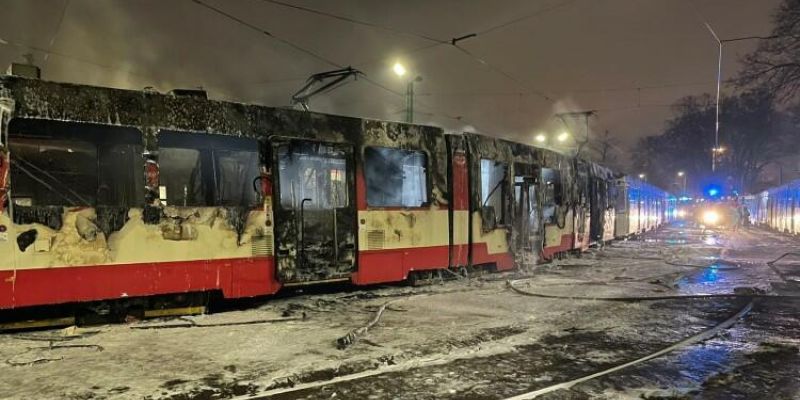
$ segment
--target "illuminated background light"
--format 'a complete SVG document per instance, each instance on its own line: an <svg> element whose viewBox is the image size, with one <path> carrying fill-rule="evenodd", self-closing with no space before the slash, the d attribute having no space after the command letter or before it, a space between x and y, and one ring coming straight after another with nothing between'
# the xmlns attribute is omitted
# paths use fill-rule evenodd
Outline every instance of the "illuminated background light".
<svg viewBox="0 0 800 400"><path fill-rule="evenodd" d="M407 71L406 72L406 68L403 65L398 62L396 62L393 66L393 70L396 75L401 77L405 75Z"/></svg>

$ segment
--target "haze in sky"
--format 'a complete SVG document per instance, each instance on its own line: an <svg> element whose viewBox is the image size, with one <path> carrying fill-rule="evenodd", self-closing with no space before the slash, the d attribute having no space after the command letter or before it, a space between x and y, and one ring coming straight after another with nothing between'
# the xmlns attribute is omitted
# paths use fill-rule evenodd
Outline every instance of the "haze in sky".
<svg viewBox="0 0 800 400"><path fill-rule="evenodd" d="M0 64L6 65L32 52L35 62L42 67L44 79L135 89L153 87L161 92L180 87L205 87L213 98L285 107L310 74L350 65L364 72L366 77L311 101L313 111L392 120L404 119L406 82L418 75L415 122L436 125L455 130L471 130L530 143L538 132L554 135L565 128L553 113L580 110L598 111L591 123L592 136L607 130L621 143L617 149L622 155L640 137L659 133L672 111L669 105L683 96L715 91L717 46L702 22L707 19L722 38L769 34L771 15L778 0L540 0L338 1L200 0L272 35L271 37L223 16L195 1L2 0L0 25ZM739 68L738 59L756 45L750 41L726 44L723 66L723 77L732 78ZM390 67L400 61L409 71L402 79L394 75ZM304 7L347 18L339 18L290 7L285 4ZM451 39L477 33L457 43L462 50L451 45Z"/></svg>

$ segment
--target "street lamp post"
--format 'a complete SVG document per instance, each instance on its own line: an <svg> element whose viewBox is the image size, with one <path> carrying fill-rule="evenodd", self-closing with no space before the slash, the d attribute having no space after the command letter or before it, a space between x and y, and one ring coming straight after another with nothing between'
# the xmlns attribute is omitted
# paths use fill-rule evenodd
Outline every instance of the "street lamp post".
<svg viewBox="0 0 800 400"><path fill-rule="evenodd" d="M715 138L714 147L712 150L712 171L715 171L717 164L717 154L722 152L719 143L720 113L720 98L722 75L723 44L731 42L749 40L768 40L780 37L776 35L764 37L760 36L753 36L725 39L720 39L719 37L708 22L704 22L705 26L711 34L718 45L718 63L716 89L715 114L716 112L715 129Z"/></svg>
<svg viewBox="0 0 800 400"><path fill-rule="evenodd" d="M422 81L422 76L417 76L411 80L407 83L406 94L406 116L405 120L409 123L413 123L414 115L414 83ZM407 73L406 69L401 63L397 62L392 67L393 72L399 77L403 77Z"/></svg>
<svg viewBox="0 0 800 400"><path fill-rule="evenodd" d="M715 128L715 138L714 147L712 150L712 173L716 168L716 159L719 146L720 109L719 98L720 100L721 82L721 73L723 49L723 43L719 38L709 23L707 21L705 25L717 43L718 45L718 64L716 88L715 113L716 113Z"/></svg>
<svg viewBox="0 0 800 400"><path fill-rule="evenodd" d="M679 171L677 175L682 178L682 195L685 196L686 196L687 177L684 171Z"/></svg>

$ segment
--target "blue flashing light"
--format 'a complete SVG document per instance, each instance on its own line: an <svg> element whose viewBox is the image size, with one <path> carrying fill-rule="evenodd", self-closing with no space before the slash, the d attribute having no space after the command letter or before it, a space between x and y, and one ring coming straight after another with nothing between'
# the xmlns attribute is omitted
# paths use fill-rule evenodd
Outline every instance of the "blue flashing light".
<svg viewBox="0 0 800 400"><path fill-rule="evenodd" d="M705 187L705 192L708 198L715 198L719 197L722 193L722 191L719 185L713 184Z"/></svg>

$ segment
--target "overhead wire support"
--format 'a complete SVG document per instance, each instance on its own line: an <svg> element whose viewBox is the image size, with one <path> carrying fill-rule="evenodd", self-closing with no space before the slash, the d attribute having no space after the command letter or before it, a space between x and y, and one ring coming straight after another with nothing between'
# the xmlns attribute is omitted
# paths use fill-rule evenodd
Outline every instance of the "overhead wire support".
<svg viewBox="0 0 800 400"><path fill-rule="evenodd" d="M456 46L458 42L464 40L472 38L477 36L477 34L476 33L472 33L470 34L464 35L460 37L454 38L451 39L450 43L452 46Z"/></svg>

